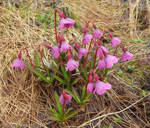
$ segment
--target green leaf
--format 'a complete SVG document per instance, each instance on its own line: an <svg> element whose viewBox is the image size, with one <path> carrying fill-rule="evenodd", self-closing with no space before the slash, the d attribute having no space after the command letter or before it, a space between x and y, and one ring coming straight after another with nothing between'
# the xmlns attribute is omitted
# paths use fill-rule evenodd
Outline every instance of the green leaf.
<svg viewBox="0 0 150 128"><path fill-rule="evenodd" d="M81 104L81 100L78 93L75 88L72 88L72 90L77 99L79 104Z"/></svg>
<svg viewBox="0 0 150 128"><path fill-rule="evenodd" d="M57 118L61 119L61 117L59 113L57 112L55 112L57 111L53 109L49 109L53 115L59 117Z"/></svg>
<svg viewBox="0 0 150 128"><path fill-rule="evenodd" d="M133 66L129 66L128 64L128 69L132 69L135 68L134 64Z"/></svg>
<svg viewBox="0 0 150 128"><path fill-rule="evenodd" d="M102 128L112 128L114 127L105 126Z"/></svg>
<svg viewBox="0 0 150 128"><path fill-rule="evenodd" d="M78 82L80 79L81 78L78 78L74 79L74 80L71 84L71 86Z"/></svg>
<svg viewBox="0 0 150 128"><path fill-rule="evenodd" d="M61 121L58 117L54 116L52 116L51 115L50 120L57 121Z"/></svg>
<svg viewBox="0 0 150 128"><path fill-rule="evenodd" d="M46 77L46 76L36 69L29 67L28 67L31 71L32 72L37 76L41 78L41 80L45 81L46 83L50 84L50 82Z"/></svg>
<svg viewBox="0 0 150 128"><path fill-rule="evenodd" d="M132 40L134 43L138 43L140 41L137 39L132 38Z"/></svg>
<svg viewBox="0 0 150 128"><path fill-rule="evenodd" d="M69 83L69 77L66 70L65 69L63 65L61 65L61 70L63 74L65 80Z"/></svg>
<svg viewBox="0 0 150 128"><path fill-rule="evenodd" d="M90 63L90 69L92 69L94 65L94 59L95 51L93 55L92 53L91 65Z"/></svg>
<svg viewBox="0 0 150 128"><path fill-rule="evenodd" d="M64 85L66 85L65 81L63 80L59 77L53 74L53 77Z"/></svg>
<svg viewBox="0 0 150 128"><path fill-rule="evenodd" d="M60 114L56 112L56 110L50 108L49 110L56 115Z"/></svg>
<svg viewBox="0 0 150 128"><path fill-rule="evenodd" d="M49 78L51 78L49 70L47 66L45 66L45 68Z"/></svg>
<svg viewBox="0 0 150 128"><path fill-rule="evenodd" d="M77 111L74 111L65 116L65 119L63 120L66 120L70 118L79 112L79 110L75 110Z"/></svg>
<svg viewBox="0 0 150 128"><path fill-rule="evenodd" d="M16 124L16 127L20 127L20 124Z"/></svg>
<svg viewBox="0 0 150 128"><path fill-rule="evenodd" d="M42 66L40 64L40 59L38 54L36 50L35 54L36 66L38 67Z"/></svg>
<svg viewBox="0 0 150 128"><path fill-rule="evenodd" d="M81 101L82 101L85 93L86 87L86 85L85 85L82 90L82 92Z"/></svg>
<svg viewBox="0 0 150 128"><path fill-rule="evenodd" d="M119 69L117 73L120 75L124 73L120 70Z"/></svg>
<svg viewBox="0 0 150 128"><path fill-rule="evenodd" d="M88 78L87 72L85 68L82 69L83 71L84 76L87 82Z"/></svg>
<svg viewBox="0 0 150 128"><path fill-rule="evenodd" d="M61 75L62 75L60 71L59 70L55 68L51 68L51 70Z"/></svg>
<svg viewBox="0 0 150 128"><path fill-rule="evenodd" d="M144 43L144 41L140 39L136 39L132 38L132 41L135 43L139 43L137 42Z"/></svg>
<svg viewBox="0 0 150 128"><path fill-rule="evenodd" d="M70 111L70 110L74 109L73 108L69 108L65 114L66 116Z"/></svg>
<svg viewBox="0 0 150 128"><path fill-rule="evenodd" d="M89 100L90 96L91 98L92 93L87 93L84 100Z"/></svg>
<svg viewBox="0 0 150 128"><path fill-rule="evenodd" d="M63 112L62 111L62 107L60 103L59 102L59 98L57 93L56 92L54 93L57 106L58 110L58 111L62 117Z"/></svg>
<svg viewBox="0 0 150 128"><path fill-rule="evenodd" d="M113 118L113 120L119 123L123 122L121 120L117 118Z"/></svg>
<svg viewBox="0 0 150 128"><path fill-rule="evenodd" d="M32 67L30 63L26 62L25 63L28 68Z"/></svg>
<svg viewBox="0 0 150 128"><path fill-rule="evenodd" d="M75 95L74 93L73 93L69 90L65 89L65 93L66 92L72 96L76 101L78 104L81 104L81 101L79 100L78 99Z"/></svg>
<svg viewBox="0 0 150 128"><path fill-rule="evenodd" d="M146 94L144 90L142 90L142 95L145 96L146 96Z"/></svg>

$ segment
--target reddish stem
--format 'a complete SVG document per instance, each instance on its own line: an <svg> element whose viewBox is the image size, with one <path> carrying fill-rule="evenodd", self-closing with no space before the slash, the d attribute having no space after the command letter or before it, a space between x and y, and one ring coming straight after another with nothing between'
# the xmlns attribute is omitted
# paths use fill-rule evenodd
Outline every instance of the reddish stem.
<svg viewBox="0 0 150 128"><path fill-rule="evenodd" d="M85 60L83 64L83 68L84 68L87 60L87 56L88 57L91 46L94 36L91 40L90 44L87 55L86 56Z"/></svg>
<svg viewBox="0 0 150 128"><path fill-rule="evenodd" d="M102 41L107 30L104 30L103 35L101 38L100 42L102 42Z"/></svg>
<svg viewBox="0 0 150 128"><path fill-rule="evenodd" d="M93 69L94 71L96 60L97 52L99 47L97 47L96 50L94 61Z"/></svg>
<svg viewBox="0 0 150 128"><path fill-rule="evenodd" d="M27 49L28 48L24 48L20 50L20 52L24 49L26 50L28 58L29 58L30 63L34 69L35 67L32 62Z"/></svg>
<svg viewBox="0 0 150 128"><path fill-rule="evenodd" d="M116 53L118 48L120 45L121 44L117 45L116 50L115 48L114 57Z"/></svg>
<svg viewBox="0 0 150 128"><path fill-rule="evenodd" d="M89 20L87 24L87 28L89 25L89 23L92 21Z"/></svg>
<svg viewBox="0 0 150 128"><path fill-rule="evenodd" d="M89 82L89 80L92 70L93 72L92 68L89 72L88 80L86 84L86 88L83 99L83 101L85 97L87 92L87 86Z"/></svg>
<svg viewBox="0 0 150 128"><path fill-rule="evenodd" d="M57 33L56 22L56 18L57 8L55 11L54 18L55 22L54 20L55 25L55 29L56 41L58 45L58 40Z"/></svg>
<svg viewBox="0 0 150 128"><path fill-rule="evenodd" d="M47 75L48 76L44 63L42 58L42 54L40 48L41 45L39 45L39 51L42 63L42 64Z"/></svg>

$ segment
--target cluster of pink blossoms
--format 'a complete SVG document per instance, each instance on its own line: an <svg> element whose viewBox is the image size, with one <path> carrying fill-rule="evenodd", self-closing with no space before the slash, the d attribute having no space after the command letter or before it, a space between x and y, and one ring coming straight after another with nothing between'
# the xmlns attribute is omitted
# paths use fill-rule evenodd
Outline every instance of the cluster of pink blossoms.
<svg viewBox="0 0 150 128"><path fill-rule="evenodd" d="M96 56L95 59L96 61L96 57L99 57L98 65L98 69L111 68L112 66L118 62L118 60L114 53L114 55L108 55L109 51L103 46L101 44L102 38L103 40L104 33L103 33L98 29L97 28L95 24L93 24L94 32L93 30L93 35L89 34L88 31L88 23L85 28L84 31L84 35L82 40L82 47L77 43L75 41L75 46L78 50L78 57L79 61L84 56L86 56L85 61L84 61L86 65L86 60L88 55L90 51L91 44L94 40L94 45L93 50L95 50L96 51L95 56ZM57 40L57 36L56 34L57 46L51 47L50 45L42 44L45 46L49 49L50 49L52 54L55 58L59 58L61 52L68 52L68 60L66 66L66 71L72 71L79 66L79 62L74 60L72 57L71 52L72 49L73 51L73 46L72 46L68 43L66 43L64 37L61 35L60 34ZM111 85L102 81L100 81L98 75L93 72L95 71L90 70L89 75L89 77L87 87L87 91L90 93L95 93L95 92L99 95L101 95L105 93L105 91L111 89ZM75 23L75 21L71 19L66 17L61 11L57 10L55 11L59 12L59 16L61 20L60 22L59 29L67 28L72 27ZM25 66L24 62L21 59L21 50L18 55L18 59L14 61L12 67L19 68L24 68ZM64 99L66 104L72 103L71 102L72 97L63 91L61 96L60 97L60 104L64 104ZM124 48L124 46L122 46L123 53L121 57L121 61L124 61L132 59L133 55ZM116 51L119 45L120 45L121 41L119 38L113 37L113 36L109 31L109 35L111 38L111 47L115 47L117 45ZM83 45L85 45L89 43L90 42L91 42L89 48L89 49L84 48ZM93 75L95 79L95 83L94 85L93 79Z"/></svg>
<svg viewBox="0 0 150 128"><path fill-rule="evenodd" d="M105 83L99 80L99 78L97 74L92 71L94 70L90 70L89 75L88 83L87 87L87 91L90 93L95 93L95 91L98 95L102 95L106 92L104 91L107 90L111 89L111 85L109 83ZM95 81L96 81L95 85L94 85L92 73L93 73Z"/></svg>

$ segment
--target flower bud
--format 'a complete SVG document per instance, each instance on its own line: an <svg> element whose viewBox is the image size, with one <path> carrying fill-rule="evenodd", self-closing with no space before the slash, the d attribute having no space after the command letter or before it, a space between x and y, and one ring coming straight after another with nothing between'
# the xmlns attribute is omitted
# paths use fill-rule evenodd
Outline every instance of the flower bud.
<svg viewBox="0 0 150 128"><path fill-rule="evenodd" d="M113 37L113 36L109 31L109 35L112 39Z"/></svg>
<svg viewBox="0 0 150 128"><path fill-rule="evenodd" d="M71 57L72 59L72 56L70 50L68 50L68 55L67 53L68 61Z"/></svg>
<svg viewBox="0 0 150 128"><path fill-rule="evenodd" d="M65 14L60 11L59 10L59 14L60 18L64 18L65 19L66 18Z"/></svg>
<svg viewBox="0 0 150 128"><path fill-rule="evenodd" d="M75 42L75 46L79 49L80 49L80 45L79 44Z"/></svg>
<svg viewBox="0 0 150 128"><path fill-rule="evenodd" d="M89 82L92 83L93 81L93 77L90 73L89 78Z"/></svg>
<svg viewBox="0 0 150 128"><path fill-rule="evenodd" d="M96 29L97 29L96 25L94 24L93 23L93 28Z"/></svg>
<svg viewBox="0 0 150 128"><path fill-rule="evenodd" d="M48 48L49 49L53 48L49 45L45 44L44 46Z"/></svg>
<svg viewBox="0 0 150 128"><path fill-rule="evenodd" d="M124 52L126 52L126 50L124 46L122 46L123 53Z"/></svg>
<svg viewBox="0 0 150 128"><path fill-rule="evenodd" d="M89 28L85 27L84 32L84 34L88 33L88 29Z"/></svg>
<svg viewBox="0 0 150 128"><path fill-rule="evenodd" d="M97 82L99 79L98 75L95 73L94 72L94 77Z"/></svg>
<svg viewBox="0 0 150 128"><path fill-rule="evenodd" d="M21 50L18 54L18 59L21 59L21 54L22 56L21 52Z"/></svg>

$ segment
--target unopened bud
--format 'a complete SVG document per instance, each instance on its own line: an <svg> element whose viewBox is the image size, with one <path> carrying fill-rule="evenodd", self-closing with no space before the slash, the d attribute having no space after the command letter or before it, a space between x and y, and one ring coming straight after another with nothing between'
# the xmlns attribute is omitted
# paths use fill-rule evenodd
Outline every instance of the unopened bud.
<svg viewBox="0 0 150 128"><path fill-rule="evenodd" d="M89 82L92 83L93 81L93 76L91 74L89 77Z"/></svg>
<svg viewBox="0 0 150 128"><path fill-rule="evenodd" d="M63 36L61 34L61 42L64 42L65 40Z"/></svg>
<svg viewBox="0 0 150 128"><path fill-rule="evenodd" d="M94 24L93 23L93 28L96 29L97 29L96 25Z"/></svg>
<svg viewBox="0 0 150 128"><path fill-rule="evenodd" d="M72 59L72 56L70 50L68 50L68 55L67 53L68 61L71 57Z"/></svg>
<svg viewBox="0 0 150 128"><path fill-rule="evenodd" d="M94 72L94 77L97 82L99 79L98 75L95 73Z"/></svg>
<svg viewBox="0 0 150 128"><path fill-rule="evenodd" d="M75 42L75 46L79 49L80 49L80 45L79 44Z"/></svg>
<svg viewBox="0 0 150 128"><path fill-rule="evenodd" d="M21 54L22 56L21 52L21 50L18 54L18 59L21 59Z"/></svg>
<svg viewBox="0 0 150 128"><path fill-rule="evenodd" d="M89 28L85 27L84 32L84 34L88 33L88 29Z"/></svg>
<svg viewBox="0 0 150 128"><path fill-rule="evenodd" d="M126 50L124 46L122 46L123 53L124 52L126 52Z"/></svg>
<svg viewBox="0 0 150 128"><path fill-rule="evenodd" d="M45 44L44 46L48 48L49 49L53 48L49 45Z"/></svg>
<svg viewBox="0 0 150 128"><path fill-rule="evenodd" d="M113 37L113 36L109 31L109 35L112 39Z"/></svg>
<svg viewBox="0 0 150 128"><path fill-rule="evenodd" d="M65 14L60 11L59 10L59 14L60 18L64 18L65 19L66 18Z"/></svg>

